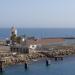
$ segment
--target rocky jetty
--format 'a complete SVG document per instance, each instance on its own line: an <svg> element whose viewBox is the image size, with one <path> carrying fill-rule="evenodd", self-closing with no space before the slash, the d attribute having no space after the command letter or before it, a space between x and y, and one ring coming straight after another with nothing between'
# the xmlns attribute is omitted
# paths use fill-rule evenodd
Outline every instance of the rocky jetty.
<svg viewBox="0 0 75 75"><path fill-rule="evenodd" d="M3 61L6 61L3 63L6 67L6 65L10 65L14 64L23 63L24 65L25 61L30 62L35 59L39 59L47 57L52 58L55 56L58 56L63 55L63 56L67 55L71 55L75 54L75 47L73 46L56 46L55 48L54 46L52 50L48 50L48 52L43 52L45 51L41 52L37 52L37 51L25 54L19 53L17 53L13 55L13 53L9 52L4 52L6 53L0 52L0 56ZM39 49L39 51L40 51L40 50Z"/></svg>

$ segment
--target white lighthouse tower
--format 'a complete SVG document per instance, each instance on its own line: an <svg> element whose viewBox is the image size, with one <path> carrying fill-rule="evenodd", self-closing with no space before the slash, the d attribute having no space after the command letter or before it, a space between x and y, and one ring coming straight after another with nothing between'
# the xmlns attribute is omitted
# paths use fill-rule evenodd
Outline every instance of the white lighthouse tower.
<svg viewBox="0 0 75 75"><path fill-rule="evenodd" d="M17 30L14 24L11 29L11 37L13 35L17 36Z"/></svg>

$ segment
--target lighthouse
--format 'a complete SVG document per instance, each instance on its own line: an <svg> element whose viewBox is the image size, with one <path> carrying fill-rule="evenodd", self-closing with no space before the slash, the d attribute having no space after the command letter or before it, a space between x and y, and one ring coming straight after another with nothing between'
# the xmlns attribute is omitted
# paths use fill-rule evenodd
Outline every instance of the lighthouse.
<svg viewBox="0 0 75 75"><path fill-rule="evenodd" d="M11 35L10 40L11 38L11 43L12 45L16 44L17 32L17 30L15 26L13 25L11 29Z"/></svg>
<svg viewBox="0 0 75 75"><path fill-rule="evenodd" d="M13 36L13 35L17 36L17 30L14 24L11 29L11 36Z"/></svg>

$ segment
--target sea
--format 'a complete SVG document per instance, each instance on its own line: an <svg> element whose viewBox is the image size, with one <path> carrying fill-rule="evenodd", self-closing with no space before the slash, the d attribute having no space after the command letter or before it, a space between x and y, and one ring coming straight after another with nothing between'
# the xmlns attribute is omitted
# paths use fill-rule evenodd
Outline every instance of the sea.
<svg viewBox="0 0 75 75"><path fill-rule="evenodd" d="M56 37L75 37L75 29L73 28L17 28L17 32L18 36L20 35L21 36L25 35L26 36L31 37L35 36L33 37L40 38L44 38L53 37L51 38ZM0 39L2 39L9 38L11 34L11 28L0 28Z"/></svg>
<svg viewBox="0 0 75 75"><path fill-rule="evenodd" d="M73 56L68 56L64 57L64 60L62 61L60 60L56 61L52 60L50 65L48 66L45 65L45 60L41 60L36 62L36 61L29 64L28 65L28 69L26 70L25 71L24 64L21 64L13 65L3 68L3 73L0 73L0 75L75 75L75 55L71 55ZM38 38L42 38L55 37L75 37L75 29L73 28L17 28L18 35L23 36L21 35L29 36L33 36ZM11 29L9 28L0 28L0 39L5 39L10 37Z"/></svg>
<svg viewBox="0 0 75 75"><path fill-rule="evenodd" d="M24 68L24 64L19 64L10 66L5 68L3 73L0 73L0 75L75 75L75 55L73 56L68 56L64 57L64 58L63 62L62 60L56 61L52 60L49 66L46 66L45 60L41 60L36 62L37 61L30 63L32 64L28 64L28 69L26 69Z"/></svg>

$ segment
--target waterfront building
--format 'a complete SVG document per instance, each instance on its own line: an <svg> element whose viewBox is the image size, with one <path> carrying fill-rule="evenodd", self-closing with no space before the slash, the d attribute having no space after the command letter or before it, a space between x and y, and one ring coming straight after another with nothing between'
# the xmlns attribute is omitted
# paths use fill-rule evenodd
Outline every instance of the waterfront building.
<svg viewBox="0 0 75 75"><path fill-rule="evenodd" d="M21 45L13 45L15 46L10 46L10 48L11 52L22 53L29 53L29 48L25 46Z"/></svg>

